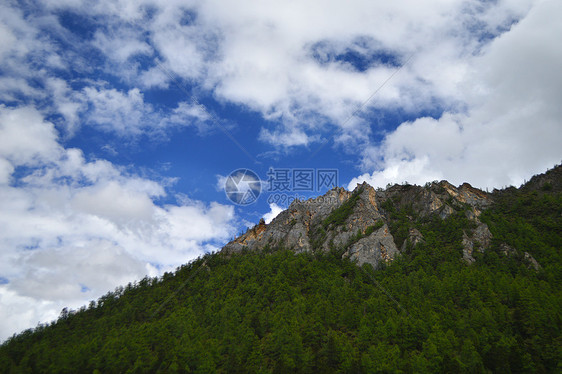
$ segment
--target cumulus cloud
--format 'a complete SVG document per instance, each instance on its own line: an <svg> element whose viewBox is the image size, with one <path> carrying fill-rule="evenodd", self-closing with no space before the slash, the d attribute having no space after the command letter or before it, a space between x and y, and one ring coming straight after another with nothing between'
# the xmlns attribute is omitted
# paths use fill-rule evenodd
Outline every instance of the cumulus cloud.
<svg viewBox="0 0 562 374"><path fill-rule="evenodd" d="M0 214L0 276L8 281L0 286L1 309L10 311L0 328L0 338L6 338L23 326L32 327L40 320L45 322L64 306L77 307L117 286L147 275L157 275L206 252L215 250L235 232L234 207L185 199L176 205L157 205L154 201L167 194L162 183L137 176L105 160L87 161L79 149L61 147L53 124L45 120L34 107L9 108L2 106L0 110L0 198L4 202ZM15 176L15 169L23 171Z"/></svg>
<svg viewBox="0 0 562 374"><path fill-rule="evenodd" d="M14 167L13 166L8 160L1 158L0 159L0 184L6 184L10 182L11 176L14 171Z"/></svg>
<svg viewBox="0 0 562 374"><path fill-rule="evenodd" d="M183 101L178 103L177 107L172 110L170 115L163 120L163 126L168 127L179 126L177 127L192 126L197 128L199 134L205 134L211 131L213 118L204 106Z"/></svg>
<svg viewBox="0 0 562 374"><path fill-rule="evenodd" d="M522 178L558 162L561 155L555 148L560 139L558 127L559 74L553 73L560 64L560 51L553 37L561 32L554 18L562 12L553 1L486 2L437 0L382 2L357 0L349 3L319 1L285 4L244 2L231 5L219 2L152 4L154 12L150 17L143 11L148 3L119 2L115 5L101 2L89 11L116 20L108 31L97 30L93 43L113 61L122 62L137 54L156 54L159 62L144 69L133 69L141 87L165 87L174 79L192 82L213 94L219 100L242 105L261 114L269 123L258 133L258 139L277 148L308 146L329 136L348 153L362 157L361 170L365 173L349 183L365 180L378 185L406 180L419 183L432 179L446 178L461 182L461 174L480 187L522 182ZM176 124L189 119L201 132L206 129L205 120L194 107L182 103L162 121L145 120L152 109L142 104L142 93L133 89L127 92L111 90L84 89L98 122L104 118L104 104L110 113L123 113L122 117L105 121L121 134L143 131L141 123ZM372 119L393 111L409 113L413 118L432 110L435 116L409 121L399 126ZM69 7L80 13L79 7L60 1L48 7ZM122 56L111 47L116 43L123 43ZM381 132L385 134L381 144L373 142ZM75 107L61 105L61 111L71 112ZM110 107L106 102L118 102L119 108ZM531 135L530 123L539 125Z"/></svg>
<svg viewBox="0 0 562 374"><path fill-rule="evenodd" d="M148 31L138 19L143 16L142 3L99 3L93 6L81 4L94 14L99 14L101 22L91 22L92 37L79 37L63 27L60 17L51 14L49 10L73 10L80 14L79 2L48 2L28 11L4 3L0 7L0 56L2 63L0 70L0 100L9 104L33 103L45 116L58 115L63 119L55 123L71 138L81 125L89 125L99 130L123 137L134 137L146 133L164 135L167 126L195 126L201 133L209 130L208 117L194 106L190 108L186 103L179 103L177 108L155 107L144 99L144 92L140 89L167 88L170 74L184 76L193 69L185 63L186 49L176 46L163 45L161 53L170 54L166 61L158 67L158 61L154 60L147 66L143 66L138 59L151 58L155 51L144 36ZM177 40L182 31L177 35L166 33L167 28L175 27L176 13L173 7L168 11L157 12L159 21L154 21L151 42L156 48L160 45L159 40ZM114 79L88 79L83 76L73 79L59 75L61 71L91 74L96 71L101 71L130 87L114 87ZM177 54L177 62L172 63L171 53ZM199 43L206 44L200 38L193 36ZM181 36L189 41L189 36Z"/></svg>
<svg viewBox="0 0 562 374"><path fill-rule="evenodd" d="M153 52L151 48L146 42L139 40L139 30L120 28L122 29L102 32L99 30L94 34L93 46L99 48L103 54L118 63L124 63L130 58L137 55L149 55Z"/></svg>
<svg viewBox="0 0 562 374"><path fill-rule="evenodd" d="M266 213L263 217L266 223L268 224L280 213L284 210L283 208L274 203L269 203L270 208L270 212Z"/></svg>
<svg viewBox="0 0 562 374"><path fill-rule="evenodd" d="M260 133L259 138L264 141L276 146L286 147L297 146L304 146L308 145L310 141L310 137L303 131L298 129L292 128L284 132L279 130L275 131L271 131L267 129L263 129Z"/></svg>
<svg viewBox="0 0 562 374"><path fill-rule="evenodd" d="M463 112L446 112L439 118L421 118L401 124L396 130L388 133L380 145L370 145L363 154L364 169L377 171L364 174L352 180L349 187L363 181L378 186L406 181L422 183L436 179L447 179L459 185L468 178L470 182L480 187L496 187L506 185L519 185L532 174L539 173L561 161L560 145L562 141L561 108L559 104L562 100L562 80L558 71L562 61L562 50L553 36L562 33L562 28L555 15L562 15L562 4L547 1L539 3L529 12L528 16L492 42L480 54L471 60L470 71L459 85L467 109Z"/></svg>
<svg viewBox="0 0 562 374"><path fill-rule="evenodd" d="M368 120L375 111L403 110L415 115L426 110L446 110L461 111L474 104L467 97L469 91L486 84L486 66L495 71L482 56L493 56L491 41L509 35L521 42L550 38L536 30L525 35L511 32L512 25L526 17L531 8L545 6L528 0L513 2L493 2L426 0L405 0L390 2L359 0L343 3L335 1L314 1L288 4L239 2L234 5L212 0L204 2L101 1L87 7L83 1L61 1L43 3L44 11L67 9L88 16L97 15L107 26L97 28L91 38L81 43L80 48L96 47L111 63L108 73L144 88L167 87L171 80L192 83L208 91L217 99L242 105L259 112L270 122L259 133L259 139L278 147L308 146L333 130L336 142L346 149L368 148L374 126ZM150 115L155 109L143 102L143 95L137 87L125 91L94 86L82 89L84 100L101 127L124 135L150 130L153 126L178 122L160 118L181 115L181 104L175 112ZM27 56L30 51L16 48L10 35L23 34L34 46L40 40L38 23L19 14L7 27L6 39L11 56ZM71 121L78 105L62 100L58 103L59 111ZM494 74L494 79L518 73L509 69L525 64L509 63L510 68ZM155 60L143 67L133 59L141 54ZM43 51L51 56L61 55L52 44L46 43ZM353 112L360 120L346 121ZM52 21L43 23L55 28ZM533 48L544 50L540 43ZM497 52L506 57L510 52ZM393 75L407 62L398 75Z"/></svg>
<svg viewBox="0 0 562 374"><path fill-rule="evenodd" d="M263 129L259 139L277 146L307 145L312 135L326 130L326 123L334 126L344 133L357 134L357 126L345 126L344 121L411 56L411 62L376 95L376 99L366 104L366 110L400 108L415 112L440 104L446 107L459 100L458 85L470 67L466 59L486 42L480 33L495 36L527 10L524 4L477 5L472 2L421 1L376 2L358 1L343 3L322 1L285 4L238 4L230 6L210 1L201 5L198 10L207 23L221 30L218 58L210 59L206 78L216 95L258 111L273 122L272 127ZM361 133L369 133L369 126L363 126Z"/></svg>
<svg viewBox="0 0 562 374"><path fill-rule="evenodd" d="M83 92L85 97L85 101L90 104L91 108L87 114L88 122L95 126L99 126L106 131L113 131L122 136L138 135L141 131L143 126L150 123L149 118L153 112L151 105L144 102L143 96L138 88L131 89L126 92L119 91L113 88L98 88L90 86L85 88Z"/></svg>
<svg viewBox="0 0 562 374"><path fill-rule="evenodd" d="M371 129L364 123L359 131L357 122L343 123L362 104L366 104L360 117L371 111L400 109L415 113L438 105L446 108L464 99L458 88L472 68L471 58L482 50L490 40L508 30L512 23L524 17L533 1L481 3L469 0L454 2L439 0L405 0L390 2L359 0L343 3L335 1L316 1L285 3L243 1L232 4L212 0L207 2L100 1L93 5L80 1L57 1L43 3L45 11L69 9L86 17L96 16L107 25L97 28L90 40L82 41L80 48L95 47L111 62L106 72L144 88L167 87L170 81L190 82L206 90L219 100L240 104L260 113L271 122L260 132L260 139L277 147L306 146L334 127L340 131L337 142L345 142L361 133L366 141ZM135 56L150 57L154 61L144 66L135 61ZM387 81L406 60L408 64L393 80ZM138 103L130 90L121 99ZM384 90L378 91L374 100L364 103L384 83ZM38 28L32 29L28 34L35 35Z"/></svg>
<svg viewBox="0 0 562 374"><path fill-rule="evenodd" d="M41 31L40 24L46 27L52 27L52 18L44 15L26 18L22 9L3 3L0 7L0 56L2 63L0 70L0 80L2 87L0 94L0 99L7 102L19 102L26 98L36 99L44 99L49 96L37 85L44 80L48 70L65 68L60 58L61 53L59 47ZM38 63L42 68L37 68Z"/></svg>
<svg viewBox="0 0 562 374"><path fill-rule="evenodd" d="M65 128L71 136L79 126L80 113L84 111L87 107L84 101L77 97L77 94L73 92L66 81L62 79L54 77L47 77L45 80L45 84L47 89L51 94L53 100L54 110L60 114L64 119Z"/></svg>
<svg viewBox="0 0 562 374"><path fill-rule="evenodd" d="M11 110L0 104L0 130L3 134L0 138L0 154L6 161L11 162L13 166L28 165L35 165L46 162L52 161L59 157L61 150L56 141L57 135L53 125L44 121L40 113L33 109L29 108L24 108L20 110Z"/></svg>

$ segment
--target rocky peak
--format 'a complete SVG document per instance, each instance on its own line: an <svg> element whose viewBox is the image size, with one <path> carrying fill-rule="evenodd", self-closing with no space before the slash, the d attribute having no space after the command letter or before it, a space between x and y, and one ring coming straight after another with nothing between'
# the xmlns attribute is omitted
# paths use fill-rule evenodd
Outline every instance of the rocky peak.
<svg viewBox="0 0 562 374"><path fill-rule="evenodd" d="M562 191L562 163L549 170L545 173L533 176L522 188L525 189L538 190L547 191L558 192Z"/></svg>
<svg viewBox="0 0 562 374"><path fill-rule="evenodd" d="M429 183L424 186L410 185L393 185L384 190L374 188L366 183L359 184L352 192L340 187L336 187L321 196L304 201L295 200L287 209L279 214L269 225L262 220L244 234L227 244L222 250L227 253L248 250L273 250L277 248L289 249L296 252L335 251L343 257L348 257L360 264L369 263L375 267L391 261L409 246L414 246L424 242L423 234L412 225L416 222L436 217L443 220L461 211L474 223L473 227L463 230L463 258L469 263L474 262L473 254L474 250L485 251L490 245L492 236L486 224L479 220L480 213L492 203L491 195L466 183L456 187L446 181ZM406 212L406 217L412 224L400 241L400 251L392 229L393 217L397 211Z"/></svg>

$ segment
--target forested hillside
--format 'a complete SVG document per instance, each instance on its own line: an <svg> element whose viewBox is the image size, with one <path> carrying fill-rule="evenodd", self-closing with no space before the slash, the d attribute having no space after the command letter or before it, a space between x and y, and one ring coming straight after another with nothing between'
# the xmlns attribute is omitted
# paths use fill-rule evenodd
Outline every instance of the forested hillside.
<svg viewBox="0 0 562 374"><path fill-rule="evenodd" d="M521 189L510 188L492 193L493 204L478 217L491 229L491 245L485 251L473 250L473 263L463 259L463 240L475 224L461 204L444 219L437 214L418 217L414 205L405 206L389 200L385 208L389 229L402 249L392 262L382 263L376 270L368 262L359 267L350 258L342 257L343 248L297 254L280 246L253 251L225 252L207 255L157 279L147 278L108 294L79 311L63 311L58 321L15 336L0 346L0 372L115 373L160 372L164 373L329 372L367 373L376 372L433 373L527 372L549 373L562 371L562 196L559 179L535 179ZM414 244L407 239L413 228L424 238Z"/></svg>

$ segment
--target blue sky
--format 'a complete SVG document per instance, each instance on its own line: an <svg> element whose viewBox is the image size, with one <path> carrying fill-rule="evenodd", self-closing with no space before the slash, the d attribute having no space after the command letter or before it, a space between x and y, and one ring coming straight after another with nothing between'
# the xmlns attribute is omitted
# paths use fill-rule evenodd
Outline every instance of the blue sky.
<svg viewBox="0 0 562 374"><path fill-rule="evenodd" d="M244 206L231 203L222 186L230 173L241 168L251 169L266 183L269 170L338 170L338 184L350 189L365 180L376 188L406 181L419 184L440 179L487 188L517 185L561 161L562 48L560 44L562 5L556 1L447 1L443 0L238 2L208 1L53 0L20 2L6 1L0 5L0 311L0 338L56 318L63 307L77 308L117 287L148 275L157 276L220 246L264 217L268 222L283 206L269 202L276 191L263 191L255 203ZM311 191L283 191L286 197L311 197L326 191L315 188Z"/></svg>

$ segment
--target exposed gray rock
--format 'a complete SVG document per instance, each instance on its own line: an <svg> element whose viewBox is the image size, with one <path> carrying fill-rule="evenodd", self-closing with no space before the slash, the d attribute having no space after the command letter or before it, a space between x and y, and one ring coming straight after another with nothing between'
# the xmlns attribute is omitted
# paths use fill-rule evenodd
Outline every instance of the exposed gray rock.
<svg viewBox="0 0 562 374"><path fill-rule="evenodd" d="M533 268L536 271L538 271L543 268L541 266L528 252L524 252L524 259L528 264L529 268Z"/></svg>
<svg viewBox="0 0 562 374"><path fill-rule="evenodd" d="M463 183L457 190L458 195L454 196L459 202L467 204L475 208L482 209L490 206L492 202L487 193L478 189L474 188L468 183Z"/></svg>
<svg viewBox="0 0 562 374"><path fill-rule="evenodd" d="M538 271L542 269L542 267L533 257L530 253L524 251L523 256L523 260L527 265L528 267L533 269L536 271ZM500 246L500 251L506 256L520 256L520 252L516 249L504 243L503 242Z"/></svg>
<svg viewBox="0 0 562 374"><path fill-rule="evenodd" d="M407 239L404 241L400 250L403 252L406 250L408 244L412 245L414 247L418 244L424 242L424 239L422 234L417 229L413 228L412 227L409 231Z"/></svg>
<svg viewBox="0 0 562 374"><path fill-rule="evenodd" d="M392 261L399 252L386 224L384 226L377 230L367 237L361 239L350 247L344 254L345 257L349 257L350 259L356 261L360 266L364 263L370 263L375 269L382 263L388 263Z"/></svg>
<svg viewBox="0 0 562 374"><path fill-rule="evenodd" d="M470 236L463 230L463 238L462 242L463 246L463 259L469 263L474 262L473 252L476 245L479 251L483 253L486 250L491 246L492 235L487 225L477 220L479 223L477 227L472 231L472 235Z"/></svg>
<svg viewBox="0 0 562 374"><path fill-rule="evenodd" d="M472 256L474 248L474 244L472 240L469 237L466 232L463 232L463 237L462 241L463 249L463 259L468 263L472 263L476 260Z"/></svg>
<svg viewBox="0 0 562 374"><path fill-rule="evenodd" d="M392 186L385 191L377 193L381 203L389 199L395 201L400 207L411 206L419 217L426 217L433 214L438 213L441 219L445 219L455 213L456 209L465 210L467 206L471 208L472 214L476 218L480 215L481 211L490 205L492 201L488 193L482 191L472 187L466 183L457 188L446 181L430 183L424 187L412 185L396 185Z"/></svg>
<svg viewBox="0 0 562 374"><path fill-rule="evenodd" d="M479 244L479 251L483 252L489 248L491 244L492 238L492 234L488 227L485 223L479 223L479 224L473 233L473 241Z"/></svg>
<svg viewBox="0 0 562 374"><path fill-rule="evenodd" d="M533 176L522 188L528 190L551 191L555 193L562 191L562 163L549 170L545 173Z"/></svg>
<svg viewBox="0 0 562 374"><path fill-rule="evenodd" d="M516 255L518 253L517 250L508 245L504 243L503 242L500 246L500 251L506 256Z"/></svg>
<svg viewBox="0 0 562 374"><path fill-rule="evenodd" d="M444 205L441 210L439 214L440 218L444 220L445 219L449 217L450 215L454 214L455 210L448 205Z"/></svg>
<svg viewBox="0 0 562 374"><path fill-rule="evenodd" d="M245 250L261 250L265 248L285 248L296 252L311 251L328 251L334 249L343 249L343 255L355 260L360 264L369 263L376 267L382 262L392 261L399 252L388 226L393 211L407 210L413 216L406 216L412 223L419 219L436 215L444 219L459 211L465 211L471 220L478 224L476 229L465 234L463 241L463 257L470 262L474 260L472 256L475 246L483 250L490 246L491 234L486 225L479 221L480 210L488 206L491 201L488 194L465 184L457 188L445 181L429 184L424 187L412 185L395 185L383 190L376 190L366 183L358 185L352 193L338 186L322 196L304 201L295 200L286 210L282 212L268 225L263 221L226 245L222 251L229 252L237 252ZM404 250L409 243L415 246L424 240L422 235L417 229L411 229L402 247ZM345 213L341 208L343 204L353 207Z"/></svg>

